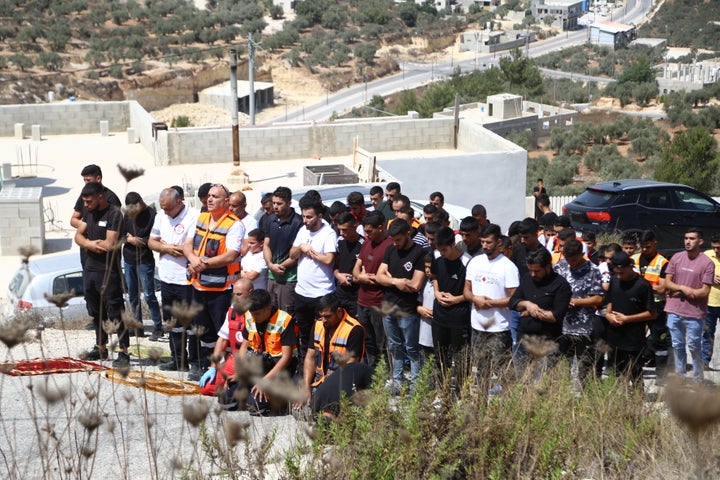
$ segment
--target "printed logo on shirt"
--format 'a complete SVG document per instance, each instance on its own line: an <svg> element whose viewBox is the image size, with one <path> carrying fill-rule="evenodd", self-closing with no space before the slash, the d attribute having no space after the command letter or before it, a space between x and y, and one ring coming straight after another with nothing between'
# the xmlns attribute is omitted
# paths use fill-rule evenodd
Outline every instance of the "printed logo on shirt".
<svg viewBox="0 0 720 480"><path fill-rule="evenodd" d="M179 224L174 227L174 233L180 235L184 233L185 231L185 227L183 224Z"/></svg>
<svg viewBox="0 0 720 480"><path fill-rule="evenodd" d="M242 333L243 332L237 331L235 333L235 341L239 343L242 343L244 339Z"/></svg>
<svg viewBox="0 0 720 480"><path fill-rule="evenodd" d="M406 271L409 272L412 270L413 266L412 262L405 262L403 266Z"/></svg>

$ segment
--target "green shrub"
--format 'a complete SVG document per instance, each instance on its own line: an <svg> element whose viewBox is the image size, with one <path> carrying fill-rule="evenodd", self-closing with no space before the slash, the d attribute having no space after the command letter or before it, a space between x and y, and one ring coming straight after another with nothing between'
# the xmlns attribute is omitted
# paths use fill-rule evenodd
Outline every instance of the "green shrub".
<svg viewBox="0 0 720 480"><path fill-rule="evenodd" d="M182 115L180 115L172 119L171 123L171 127L176 128L183 128L192 126L192 124L188 116Z"/></svg>

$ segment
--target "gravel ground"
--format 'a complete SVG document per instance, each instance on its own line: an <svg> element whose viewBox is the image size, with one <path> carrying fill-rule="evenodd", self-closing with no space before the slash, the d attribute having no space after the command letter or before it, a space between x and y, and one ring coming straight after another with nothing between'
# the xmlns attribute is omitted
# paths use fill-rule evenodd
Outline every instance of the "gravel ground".
<svg viewBox="0 0 720 480"><path fill-rule="evenodd" d="M278 478L286 454L297 451L298 445L305 442L304 423L298 422L291 416L264 418L251 417L247 412L226 412L219 409L214 399L200 396L171 396L109 381L103 372L80 373L14 377L0 374L0 452L4 461L0 465L0 478L119 478L146 479L183 477L198 478L224 477L222 470L227 463L227 452L232 452L237 472L254 472L262 478ZM36 358L77 357L83 349L92 347L94 332L82 330L63 330L47 328L38 340L35 330L28 333L33 339L10 350L3 344L0 348L0 359L7 361ZM134 339L132 349L158 347L169 353L167 342L151 342L146 339ZM242 431L242 438L233 449L227 447L230 436L224 433L235 427ZM131 368L147 372L160 372L154 365L141 366L136 355ZM210 411L199 428L191 425L190 419L204 410ZM204 445L202 430L221 447L218 451ZM266 444L267 439L272 439L266 456L258 456L259 447ZM185 373L163 372L170 379L182 379ZM112 367L111 361L105 361L104 366Z"/></svg>

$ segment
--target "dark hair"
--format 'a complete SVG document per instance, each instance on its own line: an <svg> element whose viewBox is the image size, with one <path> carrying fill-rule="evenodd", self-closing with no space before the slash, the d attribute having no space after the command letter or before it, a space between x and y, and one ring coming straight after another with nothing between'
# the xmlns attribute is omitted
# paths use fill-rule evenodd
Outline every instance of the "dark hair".
<svg viewBox="0 0 720 480"><path fill-rule="evenodd" d="M441 192L437 191L434 191L436 192L432 192L429 196L429 199L432 200L438 197L443 204L445 199L444 196Z"/></svg>
<svg viewBox="0 0 720 480"><path fill-rule="evenodd" d="M410 202L409 198L406 195L400 194L394 198L393 203L397 202L401 202L403 206L404 205L410 206Z"/></svg>
<svg viewBox="0 0 720 480"><path fill-rule="evenodd" d="M500 238L501 241L504 248L509 248L513 247L513 243L511 238L509 236L503 235Z"/></svg>
<svg viewBox="0 0 720 480"><path fill-rule="evenodd" d="M369 195L376 195L378 194L383 195L384 193L382 187L376 185L370 188Z"/></svg>
<svg viewBox="0 0 720 480"><path fill-rule="evenodd" d="M574 229L570 228L565 228L558 233L558 238L566 241L571 239L576 238L577 235Z"/></svg>
<svg viewBox="0 0 720 480"><path fill-rule="evenodd" d="M94 195L102 194L104 190L103 185L98 182L90 182L85 184L81 192L81 197L96 196Z"/></svg>
<svg viewBox="0 0 720 480"><path fill-rule="evenodd" d="M540 194L537 200L538 205L549 206L550 204L550 200L549 196L545 194Z"/></svg>
<svg viewBox="0 0 720 480"><path fill-rule="evenodd" d="M556 213L552 212L547 212L549 213L544 214L538 219L538 223L544 228L548 229L552 228L556 221L558 217Z"/></svg>
<svg viewBox="0 0 720 480"><path fill-rule="evenodd" d="M617 252L622 250L621 246L614 242L609 244L604 247L604 253L606 258L612 257L612 254L608 255L608 252L617 253Z"/></svg>
<svg viewBox="0 0 720 480"><path fill-rule="evenodd" d="M257 289L252 291L247 301L247 310L251 312L259 310L268 306L271 304L271 298L270 294L267 290L261 289Z"/></svg>
<svg viewBox="0 0 720 480"><path fill-rule="evenodd" d="M307 210L311 209L317 214L323 214L323 207L321 203L315 198L306 195L300 199L299 206L301 210Z"/></svg>
<svg viewBox="0 0 720 480"><path fill-rule="evenodd" d="M483 238L487 238L488 237L493 236L497 239L501 238L502 234L501 228L499 225L490 223L485 226L482 231L480 236Z"/></svg>
<svg viewBox="0 0 720 480"><path fill-rule="evenodd" d="M460 232L468 232L477 231L479 228L478 220L471 216L467 216L461 220L459 227Z"/></svg>
<svg viewBox="0 0 720 480"><path fill-rule="evenodd" d="M571 226L571 222L569 217L565 215L561 215L556 218L556 219L554 223L555 226L558 226L566 228L570 228Z"/></svg>
<svg viewBox="0 0 720 480"><path fill-rule="evenodd" d="M209 195L209 191L212 185L212 184L208 182L203 184L198 188L197 193L197 197L200 198L205 198Z"/></svg>
<svg viewBox="0 0 720 480"><path fill-rule="evenodd" d="M435 235L443 226L439 222L433 221L425 224L425 231L426 235Z"/></svg>
<svg viewBox="0 0 720 480"><path fill-rule="evenodd" d="M436 246L451 246L455 244L455 235L452 229L448 227L443 226L436 232L434 242Z"/></svg>
<svg viewBox="0 0 720 480"><path fill-rule="evenodd" d="M283 200L288 203L290 203L292 199L292 191L287 187L281 186L276 188L274 192L272 194L273 197L277 197L282 199Z"/></svg>
<svg viewBox="0 0 720 480"><path fill-rule="evenodd" d="M365 203L365 199L362 193L358 192L351 192L347 197L347 201L348 205L364 205Z"/></svg>
<svg viewBox="0 0 720 480"><path fill-rule="evenodd" d="M363 217L362 221L362 225L369 225L375 227L379 227L385 224L386 220L384 215L380 211L374 210L369 212Z"/></svg>
<svg viewBox="0 0 720 480"><path fill-rule="evenodd" d="M265 238L265 234L261 229L257 228L255 228L248 233L247 236L255 239L260 242L263 242Z"/></svg>
<svg viewBox="0 0 720 480"><path fill-rule="evenodd" d="M510 225L508 229L508 236L513 237L511 236L515 236L519 234L519 226L521 222L520 220L514 220Z"/></svg>
<svg viewBox="0 0 720 480"><path fill-rule="evenodd" d="M339 201L334 201L329 208L329 213L330 215L334 215L341 214L347 212L347 208L343 202Z"/></svg>
<svg viewBox="0 0 720 480"><path fill-rule="evenodd" d="M518 234L537 234L539 227L538 222L534 218L528 217L523 219L518 226Z"/></svg>
<svg viewBox="0 0 720 480"><path fill-rule="evenodd" d="M545 248L540 248L528 252L527 259L527 264L539 265L543 267L550 265L552 257L549 251Z"/></svg>
<svg viewBox="0 0 720 480"><path fill-rule="evenodd" d="M81 176L98 176L102 177L102 171L100 166L93 164L91 164L84 167L81 172Z"/></svg>
<svg viewBox="0 0 720 480"><path fill-rule="evenodd" d="M438 209L434 204L430 203L427 203L423 208L423 212L424 214L433 215L438 211Z"/></svg>
<svg viewBox="0 0 720 480"><path fill-rule="evenodd" d="M720 233L713 233L711 236L711 243L716 243L720 242Z"/></svg>
<svg viewBox="0 0 720 480"><path fill-rule="evenodd" d="M334 312L341 307L340 302L337 297L334 293L330 293L323 296L318 300L317 307L317 311L330 310Z"/></svg>
<svg viewBox="0 0 720 480"><path fill-rule="evenodd" d="M136 192L130 192L126 194L125 201L125 205L135 205L139 204L144 201L143 200L140 194Z"/></svg>
<svg viewBox="0 0 720 480"><path fill-rule="evenodd" d="M344 212L339 215L339 216L336 222L339 225L349 223L353 225L356 225L356 220L354 216L350 213L348 212Z"/></svg>
<svg viewBox="0 0 720 480"><path fill-rule="evenodd" d="M389 236L395 236L401 234L408 234L411 230L410 224L403 219L399 218L393 219L393 221L388 230Z"/></svg>
<svg viewBox="0 0 720 480"><path fill-rule="evenodd" d="M477 204L472 207L471 211L471 215L474 216L486 216L487 214L486 208L481 204Z"/></svg>
<svg viewBox="0 0 720 480"><path fill-rule="evenodd" d="M414 210L411 206L407 205L403 205L403 206L399 208L398 212L401 213L408 215L412 218L414 218L415 211Z"/></svg>
<svg viewBox="0 0 720 480"><path fill-rule="evenodd" d="M434 217L434 221L441 223L448 222L450 217L448 213L445 209L441 208L435 213Z"/></svg>
<svg viewBox="0 0 720 480"><path fill-rule="evenodd" d="M539 182L542 182L544 180L541 178L537 178L538 183Z"/></svg>
<svg viewBox="0 0 720 480"><path fill-rule="evenodd" d="M704 231L699 228L695 227L691 227L687 229L685 233L696 233L699 239L703 239L704 237Z"/></svg>
<svg viewBox="0 0 720 480"><path fill-rule="evenodd" d="M640 244L645 243L652 242L656 241L656 236L653 230L646 230L641 233L640 238Z"/></svg>
<svg viewBox="0 0 720 480"><path fill-rule="evenodd" d="M169 188L175 190L178 194L180 199L184 199L184 190L181 186L175 185L174 185Z"/></svg>
<svg viewBox="0 0 720 480"><path fill-rule="evenodd" d="M625 244L631 244L636 245L638 240L636 234L634 233L630 233L632 234L627 234L622 237L622 243Z"/></svg>
<svg viewBox="0 0 720 480"><path fill-rule="evenodd" d="M590 241L592 242L596 241L596 233L587 231L582 233L582 239L585 241Z"/></svg>
<svg viewBox="0 0 720 480"><path fill-rule="evenodd" d="M435 255L434 250L430 249L431 250L427 250L424 256L424 263L433 263L435 259Z"/></svg>
<svg viewBox="0 0 720 480"><path fill-rule="evenodd" d="M261 200L261 204L264 204L272 201L273 194L271 193L268 193L264 194Z"/></svg>
<svg viewBox="0 0 720 480"><path fill-rule="evenodd" d="M401 188L399 183L397 182L390 182L385 186L386 191L392 191L397 190L399 193L401 190Z"/></svg>
<svg viewBox="0 0 720 480"><path fill-rule="evenodd" d="M563 245L562 252L564 257L573 257L579 255L581 255L583 251L583 247L582 243L575 238L568 239Z"/></svg>
<svg viewBox="0 0 720 480"><path fill-rule="evenodd" d="M313 189L310 189L304 194L302 198L309 198L314 200L320 203L322 203L322 199L320 194L317 190Z"/></svg>

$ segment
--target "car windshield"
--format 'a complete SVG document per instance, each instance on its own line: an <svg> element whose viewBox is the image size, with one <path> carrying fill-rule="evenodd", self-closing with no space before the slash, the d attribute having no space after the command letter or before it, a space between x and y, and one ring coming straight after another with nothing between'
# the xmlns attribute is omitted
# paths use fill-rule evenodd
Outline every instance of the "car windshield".
<svg viewBox="0 0 720 480"><path fill-rule="evenodd" d="M611 205L616 197L616 193L588 189L579 195L572 203L589 207L603 207Z"/></svg>

